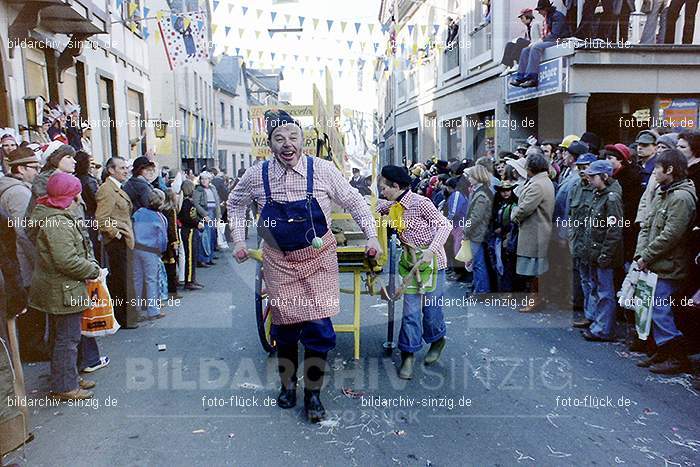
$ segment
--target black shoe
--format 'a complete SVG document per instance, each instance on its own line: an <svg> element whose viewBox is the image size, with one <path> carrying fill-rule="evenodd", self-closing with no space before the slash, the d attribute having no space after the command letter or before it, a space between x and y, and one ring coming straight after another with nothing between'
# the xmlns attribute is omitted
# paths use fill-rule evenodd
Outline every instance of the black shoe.
<svg viewBox="0 0 700 467"><path fill-rule="evenodd" d="M184 286L185 290L199 290L203 288L204 287L200 284L194 283L189 283Z"/></svg>
<svg viewBox="0 0 700 467"><path fill-rule="evenodd" d="M277 401L278 405L283 409L293 408L296 404L297 375L296 377L298 365L298 347L294 344L293 346L283 347L281 346L277 348L277 352L278 374L280 375L281 389Z"/></svg>
<svg viewBox="0 0 700 467"><path fill-rule="evenodd" d="M297 402L296 397L296 392L297 388L295 383L293 386L288 388L282 387L279 394L277 398L277 404L280 408L285 409L289 409L295 407Z"/></svg>
<svg viewBox="0 0 700 467"><path fill-rule="evenodd" d="M647 350L647 345L646 341L640 340L642 339L635 338L631 343L628 348L629 353L630 352L645 353Z"/></svg>
<svg viewBox="0 0 700 467"><path fill-rule="evenodd" d="M521 87L521 86L524 81L524 80L517 78L515 78L509 82L510 85L516 87Z"/></svg>
<svg viewBox="0 0 700 467"><path fill-rule="evenodd" d="M636 366L643 368L647 368L652 366L652 365L661 363L667 360L669 356L668 355L668 349L665 345L658 348L656 352L650 357L644 360L637 362Z"/></svg>
<svg viewBox="0 0 700 467"><path fill-rule="evenodd" d="M585 318L583 319L577 320L572 323L574 324L572 324L574 328L580 328L587 329L594 322Z"/></svg>
<svg viewBox="0 0 700 467"><path fill-rule="evenodd" d="M326 413L320 399L320 390L312 390L304 389L304 409L307 419L312 423L318 423L325 419Z"/></svg>
<svg viewBox="0 0 700 467"><path fill-rule="evenodd" d="M519 86L523 88L535 88L538 86L538 82L532 78L521 83Z"/></svg>
<svg viewBox="0 0 700 467"><path fill-rule="evenodd" d="M684 337L680 336L666 343L665 346L668 350L668 354L669 358L666 361L654 364L649 368L652 373L666 375L674 375L689 372L691 367L690 362L688 359L688 352L686 342Z"/></svg>
<svg viewBox="0 0 700 467"><path fill-rule="evenodd" d="M690 364L687 358L679 358L674 356L663 362L652 365L649 369L652 373L664 375L676 375L682 373L686 373L690 371Z"/></svg>
<svg viewBox="0 0 700 467"><path fill-rule="evenodd" d="M588 341L597 342L610 342L613 340L611 339L598 336L588 330L584 330L582 333L583 337Z"/></svg>
<svg viewBox="0 0 700 467"><path fill-rule="evenodd" d="M197 262L197 267L202 268L206 268L211 267L205 263L199 262Z"/></svg>

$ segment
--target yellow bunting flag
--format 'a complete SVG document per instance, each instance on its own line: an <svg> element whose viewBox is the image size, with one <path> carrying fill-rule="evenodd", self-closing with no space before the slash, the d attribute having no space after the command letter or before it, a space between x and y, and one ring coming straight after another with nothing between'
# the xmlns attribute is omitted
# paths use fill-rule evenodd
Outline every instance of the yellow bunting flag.
<svg viewBox="0 0 700 467"><path fill-rule="evenodd" d="M166 13L164 10L159 10L156 14L156 19L159 21L163 20L164 17Z"/></svg>
<svg viewBox="0 0 700 467"><path fill-rule="evenodd" d="M138 8L138 3L134 2L129 2L128 5L128 13L129 17L132 17Z"/></svg>
<svg viewBox="0 0 700 467"><path fill-rule="evenodd" d="M216 24L212 24L212 33L216 33L217 29L218 29L218 25Z"/></svg>
<svg viewBox="0 0 700 467"><path fill-rule="evenodd" d="M345 21L341 21L341 31L343 34L347 26L347 22Z"/></svg>
<svg viewBox="0 0 700 467"><path fill-rule="evenodd" d="M316 30L318 26L320 20L316 18L314 18L312 19L314 30Z"/></svg>

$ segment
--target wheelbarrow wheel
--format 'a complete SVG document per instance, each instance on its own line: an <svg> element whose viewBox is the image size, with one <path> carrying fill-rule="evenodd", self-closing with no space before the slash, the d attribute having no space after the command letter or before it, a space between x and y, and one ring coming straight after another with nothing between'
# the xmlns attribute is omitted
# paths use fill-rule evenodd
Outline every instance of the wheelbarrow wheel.
<svg viewBox="0 0 700 467"><path fill-rule="evenodd" d="M276 348L276 344L271 336L272 317L268 294L265 287L263 276L262 264L258 263L256 268L255 289L256 320L257 324L258 335L263 348L267 352L271 354L275 352Z"/></svg>

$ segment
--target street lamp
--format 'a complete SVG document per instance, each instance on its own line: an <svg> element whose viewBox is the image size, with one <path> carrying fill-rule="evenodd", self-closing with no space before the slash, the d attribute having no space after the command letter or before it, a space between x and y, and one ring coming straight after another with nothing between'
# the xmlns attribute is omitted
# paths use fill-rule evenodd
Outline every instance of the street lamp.
<svg viewBox="0 0 700 467"><path fill-rule="evenodd" d="M161 139L165 138L167 133L168 122L161 119L154 119L150 121L152 121L154 125L153 124L154 131L156 138Z"/></svg>
<svg viewBox="0 0 700 467"><path fill-rule="evenodd" d="M45 99L41 96L27 96L23 98L24 101L28 127L33 128L41 126L43 122L43 118Z"/></svg>

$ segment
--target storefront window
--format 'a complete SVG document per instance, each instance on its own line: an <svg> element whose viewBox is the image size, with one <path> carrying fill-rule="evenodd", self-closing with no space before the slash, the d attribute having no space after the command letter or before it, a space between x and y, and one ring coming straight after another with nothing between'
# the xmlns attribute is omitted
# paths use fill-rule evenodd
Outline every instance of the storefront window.
<svg viewBox="0 0 700 467"><path fill-rule="evenodd" d="M444 122L446 137L447 158L454 158L461 159L463 152L462 129L462 118L457 118L448 120Z"/></svg>

